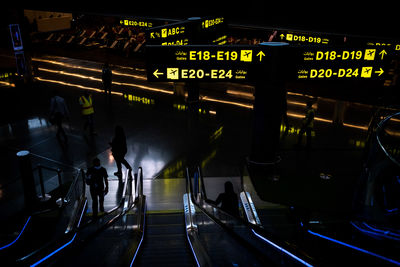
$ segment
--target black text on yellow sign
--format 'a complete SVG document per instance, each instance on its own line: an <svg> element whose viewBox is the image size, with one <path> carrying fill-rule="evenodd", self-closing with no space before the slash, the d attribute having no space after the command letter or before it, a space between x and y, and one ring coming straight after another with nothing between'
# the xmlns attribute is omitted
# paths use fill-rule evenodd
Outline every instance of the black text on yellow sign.
<svg viewBox="0 0 400 267"><path fill-rule="evenodd" d="M382 68L378 67L378 68L371 66L363 66L365 67L351 68L340 68L336 69L330 68L319 68L303 69L298 71L297 79L314 79L312 80L321 79L363 79L378 78L383 77L384 71Z"/></svg>
<svg viewBox="0 0 400 267"><path fill-rule="evenodd" d="M385 49L379 50L374 48L374 49L350 50L338 50L316 51L307 51L303 53L303 60L306 61L377 61L384 60L388 53Z"/></svg>

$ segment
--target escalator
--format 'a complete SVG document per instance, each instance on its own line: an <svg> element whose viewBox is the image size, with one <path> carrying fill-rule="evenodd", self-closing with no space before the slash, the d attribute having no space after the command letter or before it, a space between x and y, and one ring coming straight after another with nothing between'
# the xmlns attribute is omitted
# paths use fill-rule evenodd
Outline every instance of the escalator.
<svg viewBox="0 0 400 267"><path fill-rule="evenodd" d="M146 223L145 236L137 261L135 262L135 266L192 266L194 265L194 260L186 240L186 237L183 214L181 213L146 213Z"/></svg>
<svg viewBox="0 0 400 267"><path fill-rule="evenodd" d="M194 173L194 183L187 168L187 193L183 196L184 203L186 228L188 241L196 258L196 262L198 266L267 266L274 265L297 266L312 266L313 259L308 257L301 251L277 240L272 240L264 230L263 228L252 224L238 217L228 214L215 205L209 204L206 197L206 192L203 179L200 171Z"/></svg>
<svg viewBox="0 0 400 267"><path fill-rule="evenodd" d="M37 252L24 263L33 266L43 265L64 266L84 266L91 265L95 266L110 265L130 265L134 260L143 237L143 231L145 207L145 197L143 194L143 175L142 168L139 168L138 173L135 177L134 183L132 183L132 178L127 171L123 184L122 196L118 205L94 220L90 217L84 216L80 216L80 225L70 234L73 234L71 240L61 240L46 247Z"/></svg>
<svg viewBox="0 0 400 267"><path fill-rule="evenodd" d="M0 259L3 265L20 265L24 266L31 263L31 260L51 246L59 243L66 242L74 237L75 230L79 227L85 209L87 204L87 200L85 196L84 175L83 170L79 170L75 175L69 190L65 196L60 208L52 209L33 214L29 217L16 239L0 250Z"/></svg>
<svg viewBox="0 0 400 267"><path fill-rule="evenodd" d="M349 216L341 216L325 214L318 212L314 213L305 208L295 207L287 207L279 211L277 215L282 223L280 225L272 222L278 220L270 215L274 212L263 209L257 210L260 225L271 232L278 233L281 239L293 243L315 259L319 265L329 266L349 264L354 265L400 265L400 257L398 252L400 247L400 212L400 181L398 177L400 173L399 140L400 125L399 121L400 113L388 116L377 125L376 132L371 131L369 152L361 176L357 185L353 203L353 214Z"/></svg>

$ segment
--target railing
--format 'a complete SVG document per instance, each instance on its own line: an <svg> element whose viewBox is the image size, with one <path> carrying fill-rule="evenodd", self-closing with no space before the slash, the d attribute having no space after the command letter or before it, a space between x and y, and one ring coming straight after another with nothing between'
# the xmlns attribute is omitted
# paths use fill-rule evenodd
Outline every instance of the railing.
<svg viewBox="0 0 400 267"><path fill-rule="evenodd" d="M295 250L291 248L284 248L285 246L278 241L272 240L264 229L257 225L252 224L239 217L236 217L223 211L217 206L207 203L209 200L203 197L206 196L204 180L200 168L198 168L199 177L198 181L199 183L198 187L203 189L199 195L204 199L196 199L191 192L192 192L192 184L188 168L187 171L187 186L192 201L196 208L200 210L209 218L227 232L243 246L247 248L252 253L257 257L269 263L271 259L276 263L281 264L313 266L309 262L313 261L300 251L291 252L288 250ZM241 230L246 229L249 230L245 233L238 231L239 227ZM218 214L214 213L213 210L217 210ZM297 254L302 254L301 259ZM308 258L307 261L302 259L302 258ZM255 239L251 237L251 236L257 237ZM226 224L224 221L230 222ZM221 219L222 217L226 219Z"/></svg>
<svg viewBox="0 0 400 267"><path fill-rule="evenodd" d="M38 164L37 167L38 172L39 176L39 180L41 191L41 195L42 199L46 199L46 195L43 178L43 169L44 169L55 172L57 173L58 181L58 188L60 189L62 186L61 172L63 172L58 168L59 169L52 168ZM62 205L64 202L64 197L62 197Z"/></svg>
<svg viewBox="0 0 400 267"><path fill-rule="evenodd" d="M393 163L399 167L400 167L400 162L392 155L385 146L384 141L385 129L390 121L396 119L393 117L400 117L400 112L398 112L387 117L378 124L377 129L376 138L380 148L383 152ZM393 131L392 134L398 138L396 141L399 141L400 132L398 131ZM395 142L397 143L396 152L400 147L399 142ZM386 133L386 135L391 135L391 133ZM399 127L396 129L399 130Z"/></svg>

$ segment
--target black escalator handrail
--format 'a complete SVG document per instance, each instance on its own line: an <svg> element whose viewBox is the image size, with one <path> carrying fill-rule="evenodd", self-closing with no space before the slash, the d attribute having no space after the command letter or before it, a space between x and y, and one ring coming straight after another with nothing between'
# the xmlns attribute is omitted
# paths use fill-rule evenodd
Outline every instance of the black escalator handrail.
<svg viewBox="0 0 400 267"><path fill-rule="evenodd" d="M213 215L211 214L197 203L193 195L192 190L192 184L191 179L189 175L188 168L187 171L187 191L190 196L191 200L196 207L205 215L212 221L227 232L230 236L237 240L240 244L244 246L250 251L254 252L261 260L265 256L256 249L246 240L240 236L233 230Z"/></svg>
<svg viewBox="0 0 400 267"><path fill-rule="evenodd" d="M198 166L197 169L198 170L199 180L201 184L200 186L204 199L208 199L207 197L204 181L202 173L200 166Z"/></svg>
<svg viewBox="0 0 400 267"><path fill-rule="evenodd" d="M398 166L400 167L400 163L394 158L390 155L390 154L384 147L379 137L381 133L384 129L386 123L392 118L400 115L400 112L398 112L387 117L380 122L378 124L376 132L377 132L376 135L377 141L380 147L386 156L394 163Z"/></svg>
<svg viewBox="0 0 400 267"><path fill-rule="evenodd" d="M82 177L83 189L82 193L81 191L81 196L84 196L85 194L85 173L83 169L79 169L75 178L73 182L70 187L70 188L65 197L65 201L69 201L71 195L73 191L73 189L77 183L79 179L79 177Z"/></svg>
<svg viewBox="0 0 400 267"><path fill-rule="evenodd" d="M81 226L75 222L74 229L64 235L63 239L69 240L61 247L65 247L68 243L68 245L72 243L75 239L77 233L91 224L91 222ZM57 241L50 242L30 254L19 259L18 262L24 262L31 259L32 257L45 250L52 246L59 246L59 240L55 240ZM103 215L104 216L108 215L122 207L125 199L124 197L126 193L127 188L128 174L128 169L124 181L124 187L123 189L124 195L121 199L119 204ZM104 229L110 225L117 219L117 215L108 221L101 227L96 231L96 233L100 230ZM82 174L83 182L83 188L81 197L85 195L85 190L86 186L85 181L85 173L82 168L79 173ZM127 209L128 211L131 207ZM63 243L65 242L60 242ZM53 250L56 251L58 250ZM44 257L45 258L48 256Z"/></svg>
<svg viewBox="0 0 400 267"><path fill-rule="evenodd" d="M136 178L135 185L135 198L141 196L143 196L143 172L142 167L138 167L138 171L137 176L139 179Z"/></svg>
<svg viewBox="0 0 400 267"><path fill-rule="evenodd" d="M212 201L205 197L203 199L207 204L208 205L216 209L221 213L228 217L229 218L233 218L238 221L250 228L251 228L256 231L261 233L265 232L265 230L259 226L252 224L245 220L240 217L235 216L224 211L219 207L218 206L211 203ZM202 172L199 172L199 180L201 180L202 187L204 190L203 195L206 196L204 183L204 179L201 173ZM199 166L198 169L200 171L200 168Z"/></svg>
<svg viewBox="0 0 400 267"><path fill-rule="evenodd" d="M135 240L136 243L132 250L127 251L126 255L124 258L122 265L127 266L127 265L131 266L133 265L142 243L144 238L145 221L146 209L146 198L143 194L143 172L142 167L139 167L137 176L138 178L135 184L137 184L135 187L135 201L137 208L137 234Z"/></svg>
<svg viewBox="0 0 400 267"><path fill-rule="evenodd" d="M68 202L73 189L79 181L79 177L82 177L82 181L81 181L83 185L81 194L79 196L79 200L82 202L76 208L77 211L80 210L79 208L85 209L87 202L85 195L86 190L85 181L85 173L83 169L79 169L72 184L71 185L69 190L65 198ZM16 263L23 263L31 260L31 259L47 249L49 249L49 247L57 245L59 240L51 241L47 243L41 247L30 253L16 260ZM75 218L72 225L73 229L72 231L66 231L62 239L70 240L72 236L72 241L75 237L75 235L81 221L83 213L83 209L79 217L79 212L74 212ZM68 224L67 230L69 226Z"/></svg>
<svg viewBox="0 0 400 267"><path fill-rule="evenodd" d="M90 239L91 239L99 233L110 226L121 217L126 214L126 212L130 210L134 205L134 201L133 203L129 205L126 209L122 209L121 212L116 215L112 218L106 222L94 232L87 238L81 242L83 242L83 243ZM126 197L132 197L130 196L132 195L127 193L128 186L127 188L129 174L130 170L127 170L127 172L124 180L123 195L118 206L115 207L103 215L104 216L108 215L121 208L122 208L126 200ZM77 230L80 231L83 227L82 227ZM90 221L87 225L91 224Z"/></svg>
<svg viewBox="0 0 400 267"><path fill-rule="evenodd" d="M198 203L195 199L192 193L192 184L191 179L189 175L188 168L187 170L187 183L189 188L188 193L190 194L193 204L215 223L220 226L227 231L230 235L234 237L241 242L243 242L247 248L258 252L258 250L253 248L255 247L239 235L230 227L224 223L218 218L211 214ZM272 238L269 237L267 238L265 237L271 235L265 231L265 229L257 225L252 224L249 222L239 217L234 216L222 210L217 206L210 203L206 204L218 210L218 212L223 214L227 217L237 221L249 228L257 235L258 235L263 239L271 240ZM279 249L283 252L285 246L281 244L278 240L274 240L267 243L274 244L274 247ZM294 255L295 253L288 252L300 260L298 261L302 261L306 263L306 265L311 265L304 260ZM199 175L199 181L201 178L202 182L201 182L204 186L204 181L202 175ZM302 252L297 252L296 254L305 254ZM208 202L208 199L204 199L204 201ZM306 258L308 256L302 255Z"/></svg>

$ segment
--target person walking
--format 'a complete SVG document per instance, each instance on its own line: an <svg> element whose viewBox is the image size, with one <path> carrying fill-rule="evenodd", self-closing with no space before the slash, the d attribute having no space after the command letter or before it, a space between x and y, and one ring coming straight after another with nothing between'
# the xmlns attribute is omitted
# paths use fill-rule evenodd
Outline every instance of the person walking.
<svg viewBox="0 0 400 267"><path fill-rule="evenodd" d="M112 75L112 72L109 66L109 63L107 62L103 65L102 72L102 80L103 86L106 94L106 96L108 92L109 96L111 96Z"/></svg>
<svg viewBox="0 0 400 267"><path fill-rule="evenodd" d="M89 130L91 135L95 135L96 134L94 130L94 121L93 117L94 115L94 111L92 97L88 92L85 92L84 95L79 98L79 104L81 105L82 113L83 116L85 121L84 126L84 132L89 126Z"/></svg>
<svg viewBox="0 0 400 267"><path fill-rule="evenodd" d="M100 205L100 212L104 212L104 197L108 192L108 176L107 172L105 168L101 166L100 161L97 157L93 161L93 166L88 169L86 175L86 182L90 188L90 193L92 200L92 207L93 217L96 218L98 214L98 209Z"/></svg>
<svg viewBox="0 0 400 267"><path fill-rule="evenodd" d="M128 162L124 158L127 152L126 137L123 129L121 126L117 125L115 128L115 134L112 140L113 141L109 143L111 147L112 154L116 162L117 168L117 172L113 173L120 179L122 179L122 163L130 172L132 169Z"/></svg>
<svg viewBox="0 0 400 267"><path fill-rule="evenodd" d="M212 204L217 205L221 204L221 210L222 210L234 216L239 217L239 207L237 194L234 191L232 182L228 181L224 184L225 191L224 193L220 193L215 201L211 200L207 200L207 202Z"/></svg>
<svg viewBox="0 0 400 267"><path fill-rule="evenodd" d="M307 148L311 148L311 134L313 129L314 123L315 112L313 108L312 107L312 101L310 100L308 101L307 102L307 106L305 114L305 118L303 119L301 128L299 133L297 145L300 145L302 141L302 137L305 132L307 137L306 142L306 146Z"/></svg>
<svg viewBox="0 0 400 267"><path fill-rule="evenodd" d="M54 90L53 95L53 96L50 101L50 121L51 123L56 125L57 127L57 131L56 135L58 140L61 140L61 135L64 139L64 143L68 143L68 139L64 129L63 129L62 125L64 118L69 118L69 111L65 102L64 98L62 98L59 94L57 90Z"/></svg>

